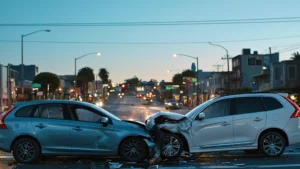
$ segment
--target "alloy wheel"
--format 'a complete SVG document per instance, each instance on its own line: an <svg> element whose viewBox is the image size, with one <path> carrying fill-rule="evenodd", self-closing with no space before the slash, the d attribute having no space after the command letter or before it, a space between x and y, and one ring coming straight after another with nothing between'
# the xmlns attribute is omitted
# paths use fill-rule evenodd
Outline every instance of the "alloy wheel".
<svg viewBox="0 0 300 169"><path fill-rule="evenodd" d="M125 154L128 158L132 159L139 158L142 154L142 145L140 141L136 140L131 140L126 144L125 145Z"/></svg>
<svg viewBox="0 0 300 169"><path fill-rule="evenodd" d="M29 161L33 160L34 157L36 152L35 148L31 143L27 142L23 142L21 143L17 146L16 153L21 160L27 162L25 161Z"/></svg>
<svg viewBox="0 0 300 169"><path fill-rule="evenodd" d="M164 156L173 157L171 156L175 156L179 153L181 146L180 148L180 143L178 139L172 136L168 136L164 137L164 143L163 141L162 151L161 151Z"/></svg>
<svg viewBox="0 0 300 169"><path fill-rule="evenodd" d="M275 135L268 135L263 141L263 148L266 153L270 155L275 156L279 154L280 154L284 147L284 145L283 141L279 136Z"/></svg>

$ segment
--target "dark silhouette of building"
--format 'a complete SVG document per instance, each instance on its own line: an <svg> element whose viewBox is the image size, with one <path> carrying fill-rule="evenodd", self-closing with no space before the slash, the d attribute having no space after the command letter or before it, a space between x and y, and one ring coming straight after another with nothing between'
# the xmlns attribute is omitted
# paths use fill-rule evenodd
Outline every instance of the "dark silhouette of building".
<svg viewBox="0 0 300 169"><path fill-rule="evenodd" d="M34 77L38 74L38 67L35 65L24 65L24 80L31 81L33 81ZM20 82L22 79L22 65L15 65L9 64L10 68L18 72L19 72L18 76L16 76L16 82Z"/></svg>

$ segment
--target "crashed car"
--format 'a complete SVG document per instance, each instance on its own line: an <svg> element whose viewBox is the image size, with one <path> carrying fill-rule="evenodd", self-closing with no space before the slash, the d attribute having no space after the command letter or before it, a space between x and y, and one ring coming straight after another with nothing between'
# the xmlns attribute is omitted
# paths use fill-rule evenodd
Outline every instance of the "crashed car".
<svg viewBox="0 0 300 169"><path fill-rule="evenodd" d="M146 128L151 134L155 141L159 146L159 155L166 158L173 158L181 155L183 151L189 152L190 154L207 152L220 151L243 150L248 153L261 152L268 156L275 157L282 155L286 147L292 145L300 143L300 130L299 126L300 108L292 101L287 98L287 94L265 93L254 93L252 94L244 94L223 96L214 98L205 102L184 115L168 112L160 112L153 115L146 120Z"/></svg>
<svg viewBox="0 0 300 169"><path fill-rule="evenodd" d="M62 100L47 100L43 101L36 101L16 103L10 110L0 116L0 150L6 152L11 152L17 162L25 164L33 163L39 160L41 156L108 156L122 156L125 160L138 162L143 161L150 155L154 145L153 140L146 130L145 125L137 122L121 120L117 117L103 109L93 104L81 102Z"/></svg>

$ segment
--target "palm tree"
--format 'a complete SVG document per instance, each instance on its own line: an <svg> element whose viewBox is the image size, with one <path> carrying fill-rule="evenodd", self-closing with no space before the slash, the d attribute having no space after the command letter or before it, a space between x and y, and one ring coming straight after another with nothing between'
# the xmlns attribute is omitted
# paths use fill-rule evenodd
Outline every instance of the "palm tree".
<svg viewBox="0 0 300 169"><path fill-rule="evenodd" d="M299 52L295 52L291 55L294 56L290 58L293 60L300 60L300 53Z"/></svg>
<svg viewBox="0 0 300 169"><path fill-rule="evenodd" d="M82 84L84 87L84 91L86 92L84 92L87 96L88 84L88 83L94 81L95 79L94 72L93 74L93 69L92 69L88 67L83 67L85 68L80 69L78 73L77 78L76 78L78 82L77 84Z"/></svg>
<svg viewBox="0 0 300 169"><path fill-rule="evenodd" d="M108 84L109 78L108 80L109 76L109 72L105 69L107 68L101 68L99 71L98 75L101 79L103 83L104 84Z"/></svg>

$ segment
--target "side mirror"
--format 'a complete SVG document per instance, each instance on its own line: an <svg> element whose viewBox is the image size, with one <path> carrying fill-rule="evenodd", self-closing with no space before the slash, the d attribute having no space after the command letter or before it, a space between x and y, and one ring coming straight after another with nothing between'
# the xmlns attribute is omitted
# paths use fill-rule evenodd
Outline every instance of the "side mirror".
<svg viewBox="0 0 300 169"><path fill-rule="evenodd" d="M100 123L107 124L109 123L109 119L106 117L101 117L100 122Z"/></svg>
<svg viewBox="0 0 300 169"><path fill-rule="evenodd" d="M205 117L205 113L201 112L198 116L199 120L203 120Z"/></svg>

